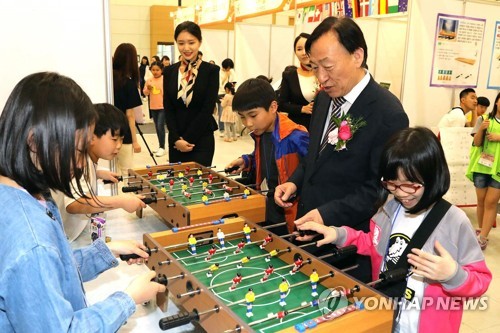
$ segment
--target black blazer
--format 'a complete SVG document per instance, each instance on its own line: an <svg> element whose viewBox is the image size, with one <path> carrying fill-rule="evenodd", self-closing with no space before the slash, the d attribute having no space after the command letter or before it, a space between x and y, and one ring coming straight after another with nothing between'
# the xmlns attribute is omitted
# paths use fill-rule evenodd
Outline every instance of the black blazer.
<svg viewBox="0 0 500 333"><path fill-rule="evenodd" d="M310 144L308 154L288 181L295 183L299 189L300 199L297 217L301 216L313 209L318 208L325 224L339 226L347 225L359 230L368 231L369 220L376 211L374 205L377 200L377 192L380 186L378 175L379 162L383 146L392 134L401 129L408 127L409 121L399 100L391 93L379 85L371 78L369 83L354 102L349 111L352 118L362 118L368 123L356 132L353 137L347 144L347 150L335 151L334 146L329 144L318 157L318 152L331 99L323 90L316 97L310 128Z"/></svg>
<svg viewBox="0 0 500 333"><path fill-rule="evenodd" d="M311 115L302 113L301 112L302 107L306 105L310 102L305 99L302 93L300 86L297 70L292 70L294 71L283 72L281 84L278 93L278 111L287 112L290 119L297 123L309 128L309 126Z"/></svg>
<svg viewBox="0 0 500 333"><path fill-rule="evenodd" d="M181 137L190 143L196 144L201 137L217 130L217 123L212 115L214 110L218 94L219 80L219 67L203 61L200 65L193 89L193 95L189 107L186 107L182 98L177 98L179 84L178 78L181 61L164 68L163 74L164 88L164 106L166 113L166 121L169 133L169 142L171 146Z"/></svg>

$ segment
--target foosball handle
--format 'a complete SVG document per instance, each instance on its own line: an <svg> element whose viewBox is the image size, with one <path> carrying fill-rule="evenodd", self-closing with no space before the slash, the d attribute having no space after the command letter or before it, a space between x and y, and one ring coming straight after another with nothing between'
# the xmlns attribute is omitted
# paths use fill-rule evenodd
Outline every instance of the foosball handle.
<svg viewBox="0 0 500 333"><path fill-rule="evenodd" d="M142 257L136 254L123 254L119 256L122 261L128 261L130 259L135 259L142 258ZM149 248L144 251L147 253L149 254L147 255L151 255L151 251Z"/></svg>
<svg viewBox="0 0 500 333"><path fill-rule="evenodd" d="M103 183L106 184L113 184L114 182L110 180L103 180ZM123 181L123 177L121 176L117 177L116 177L118 181Z"/></svg>
<svg viewBox="0 0 500 333"><path fill-rule="evenodd" d="M357 246L353 245L349 245L341 248L337 248L336 253L336 255L345 255L356 254L357 252Z"/></svg>
<svg viewBox="0 0 500 333"><path fill-rule="evenodd" d="M142 190L142 187L136 186L125 186L127 187L123 187L122 190L123 193L136 192Z"/></svg>
<svg viewBox="0 0 500 333"><path fill-rule="evenodd" d="M379 278L383 280L383 282L390 282L399 281L405 279L407 274L407 269L403 268L398 268L393 270L380 273Z"/></svg>
<svg viewBox="0 0 500 333"><path fill-rule="evenodd" d="M184 325L188 324L192 321L195 320L199 320L198 310L194 309L193 308L193 312L189 313L190 312L182 312L178 314L160 319L159 324L160 329L162 330L166 330L178 327Z"/></svg>
<svg viewBox="0 0 500 333"><path fill-rule="evenodd" d="M141 199L145 204L150 204L154 202L155 202L159 201L154 197L149 197Z"/></svg>
<svg viewBox="0 0 500 333"><path fill-rule="evenodd" d="M225 168L224 171L227 175L228 174L239 169L241 167L237 166L233 166L229 168Z"/></svg>

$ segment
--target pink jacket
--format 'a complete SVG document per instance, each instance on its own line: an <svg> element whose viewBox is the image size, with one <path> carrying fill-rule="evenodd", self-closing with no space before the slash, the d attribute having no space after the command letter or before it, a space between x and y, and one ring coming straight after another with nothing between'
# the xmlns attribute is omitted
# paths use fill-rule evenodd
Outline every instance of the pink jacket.
<svg viewBox="0 0 500 333"><path fill-rule="evenodd" d="M442 333L451 332L459 332L463 310L463 302L459 301L457 307L450 309L438 308L438 299L454 297L479 297L485 293L492 279L492 274L486 266L483 254L478 244L472 227L469 220L464 212L455 206L451 206L423 247L424 251L435 254L434 244L437 239L450 254L459 264L456 274L446 282L441 282L430 280L425 281L424 297L432 298L435 302L421 310L418 330L425 333L436 332ZM387 247L391 231L391 222L399 203L393 199L385 204L370 221L370 231L367 233L347 227L336 228L338 232L338 238L335 243L341 246L356 245L358 249L358 254L370 256L372 265L372 280L378 279L380 269Z"/></svg>

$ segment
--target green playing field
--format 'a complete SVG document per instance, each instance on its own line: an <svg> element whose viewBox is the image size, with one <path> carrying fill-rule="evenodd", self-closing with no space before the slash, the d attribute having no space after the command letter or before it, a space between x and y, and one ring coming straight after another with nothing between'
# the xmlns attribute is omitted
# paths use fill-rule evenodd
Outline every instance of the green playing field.
<svg viewBox="0 0 500 333"><path fill-rule="evenodd" d="M216 176L213 180L211 185L205 173L200 180L196 175L194 175L192 185L189 180L192 176L186 177L169 177L163 180L154 179L149 181L157 188L171 197L184 206L195 204L202 204L202 195L206 195L209 203L214 200L223 199L223 195L227 191L222 187L227 183ZM183 185L185 185L185 190L192 195L189 199L183 193ZM204 193L204 188L203 183L206 183L206 188L212 192L211 194ZM173 186L170 185L170 180L173 180Z"/></svg>
<svg viewBox="0 0 500 333"><path fill-rule="evenodd" d="M231 308L243 321L251 325L256 332L276 332L281 330L320 316L327 311L348 306L348 300L335 298L325 302L321 302L319 307L308 307L289 314L281 322L277 319L273 319L257 324L252 323L276 314L280 311L289 310L300 306L305 302L309 303L315 299L326 297L329 292L318 282L317 291L320 297L313 297L309 277L299 271L292 275L291 270L290 264L279 259L279 255L272 257L269 263L265 259L268 252L259 248L257 244L250 244L244 247L242 252L234 254L238 239L225 242L226 249L222 249L216 241L217 251L210 261L205 261L210 245L197 246L197 255L193 255L186 250L171 253L177 258L177 260L191 272L200 280L206 287L217 286L211 289L226 305L236 302ZM291 287L286 297L286 304L283 308L280 304L279 285L284 277L290 286L302 282L303 284ZM248 319L246 303L243 299L249 288L253 288L256 297L253 306L253 316ZM264 283L259 280L264 276L264 271L271 263L275 270ZM234 291L229 290L233 279L239 272L243 278ZM210 278L206 275L211 265L219 262L220 267ZM250 261L243 264L241 269L236 267L239 262L245 256L251 256ZM258 296L271 291L276 291L269 294Z"/></svg>

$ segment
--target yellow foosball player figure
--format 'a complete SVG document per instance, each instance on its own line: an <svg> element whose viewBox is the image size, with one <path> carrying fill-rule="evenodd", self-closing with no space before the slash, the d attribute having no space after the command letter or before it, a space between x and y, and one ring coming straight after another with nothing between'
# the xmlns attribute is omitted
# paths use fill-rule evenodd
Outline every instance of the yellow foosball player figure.
<svg viewBox="0 0 500 333"><path fill-rule="evenodd" d="M193 234L190 234L188 238L188 242L190 246L191 251L190 251L192 255L196 255L196 245L197 241Z"/></svg>
<svg viewBox="0 0 500 333"><path fill-rule="evenodd" d="M280 301L279 303L282 307L286 305L286 301L285 301L289 288L289 286L287 281L284 277L282 280L282 281L279 286L280 297Z"/></svg>
<svg viewBox="0 0 500 333"><path fill-rule="evenodd" d="M251 229L246 222L244 225L243 232L245 236L247 243L251 243L250 235L251 233Z"/></svg>
<svg viewBox="0 0 500 333"><path fill-rule="evenodd" d="M207 277L211 277L213 276L213 272L217 271L219 268L219 264L217 263L213 264L209 267L207 274L206 272Z"/></svg>
<svg viewBox="0 0 500 333"><path fill-rule="evenodd" d="M318 296L317 289L317 283L319 280L319 276L315 268L313 270L310 276L310 279L312 291L311 295L314 297L316 297Z"/></svg>
<svg viewBox="0 0 500 333"><path fill-rule="evenodd" d="M253 316L253 303L255 300L255 293L254 293L252 288L249 288L247 293L245 296L247 310L246 315L249 318Z"/></svg>
<svg viewBox="0 0 500 333"><path fill-rule="evenodd" d="M245 256L247 257L243 257L240 262L240 263L237 264L237 268L239 269L243 267L243 263L244 264L250 261L251 257L250 259L250 256Z"/></svg>

